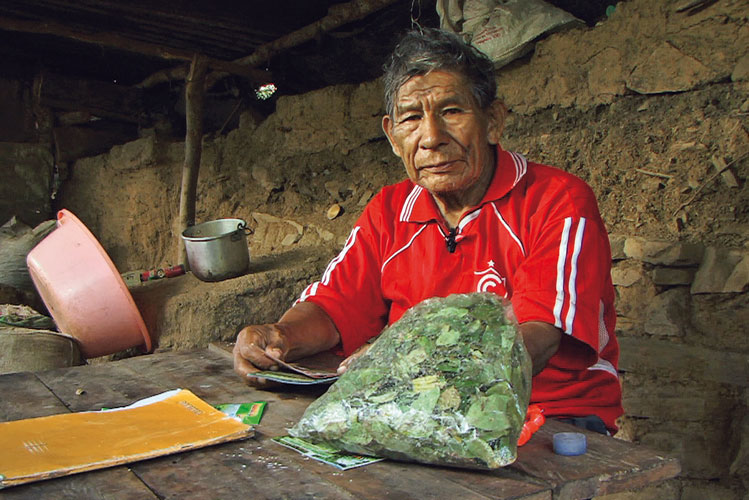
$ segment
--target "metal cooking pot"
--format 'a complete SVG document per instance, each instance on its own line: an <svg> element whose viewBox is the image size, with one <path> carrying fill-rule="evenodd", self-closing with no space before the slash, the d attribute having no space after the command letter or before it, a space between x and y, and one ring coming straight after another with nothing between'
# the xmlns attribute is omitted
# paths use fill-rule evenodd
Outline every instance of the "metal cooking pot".
<svg viewBox="0 0 749 500"><path fill-rule="evenodd" d="M189 267L195 276L204 281L218 281L243 275L248 272L250 259L247 237L252 232L243 219L219 219L188 227L181 235L185 245Z"/></svg>

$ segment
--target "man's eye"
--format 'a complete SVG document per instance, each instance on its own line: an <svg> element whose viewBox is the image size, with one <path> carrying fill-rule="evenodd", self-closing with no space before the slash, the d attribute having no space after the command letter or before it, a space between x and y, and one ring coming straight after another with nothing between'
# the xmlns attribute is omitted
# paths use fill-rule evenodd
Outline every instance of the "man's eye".
<svg viewBox="0 0 749 500"><path fill-rule="evenodd" d="M458 108L448 108L444 110L444 114L448 115L453 114L458 114L462 112L462 109Z"/></svg>
<svg viewBox="0 0 749 500"><path fill-rule="evenodd" d="M418 120L420 117L420 115L414 114L410 115L403 116L401 119L401 122L404 122Z"/></svg>

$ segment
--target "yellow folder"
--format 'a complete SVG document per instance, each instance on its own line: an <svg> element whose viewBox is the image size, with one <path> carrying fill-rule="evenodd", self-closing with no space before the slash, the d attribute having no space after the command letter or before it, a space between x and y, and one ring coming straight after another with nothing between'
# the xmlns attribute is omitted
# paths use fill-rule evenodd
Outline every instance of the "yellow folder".
<svg viewBox="0 0 749 500"><path fill-rule="evenodd" d="M220 412L187 390L174 390L138 402L127 407L110 410L62 414L0 423L0 488L143 460L248 437L253 434L253 428Z"/></svg>

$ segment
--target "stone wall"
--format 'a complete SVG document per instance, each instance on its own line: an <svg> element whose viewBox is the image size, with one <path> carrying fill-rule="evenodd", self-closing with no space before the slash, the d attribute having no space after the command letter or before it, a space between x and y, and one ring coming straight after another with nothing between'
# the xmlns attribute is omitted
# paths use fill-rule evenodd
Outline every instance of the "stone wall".
<svg viewBox="0 0 749 500"><path fill-rule="evenodd" d="M749 320L749 295L745 291L749 282L749 252L706 247L700 244L649 240L635 236L612 235L613 266L612 277L617 291L618 335L621 348L620 368L625 412L617 437L640 443L674 454L680 458L683 470L679 488L655 487L633 498L741 498L738 480L747 476L749 438L746 400L749 383L749 340L745 326Z"/></svg>

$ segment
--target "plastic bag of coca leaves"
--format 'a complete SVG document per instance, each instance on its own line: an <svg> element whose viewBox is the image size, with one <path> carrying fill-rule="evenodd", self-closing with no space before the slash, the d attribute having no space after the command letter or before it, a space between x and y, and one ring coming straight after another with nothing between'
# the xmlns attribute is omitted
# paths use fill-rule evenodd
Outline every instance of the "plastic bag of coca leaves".
<svg viewBox="0 0 749 500"><path fill-rule="evenodd" d="M518 437L523 426L531 389L531 362L516 325L507 319L501 298L492 293L472 293L425 300L405 313L401 319L387 328L364 354L358 358L329 390L309 406L302 418L289 432L292 436L329 445L353 453L385 457L399 460L482 469L493 469L508 465L516 460Z"/></svg>

